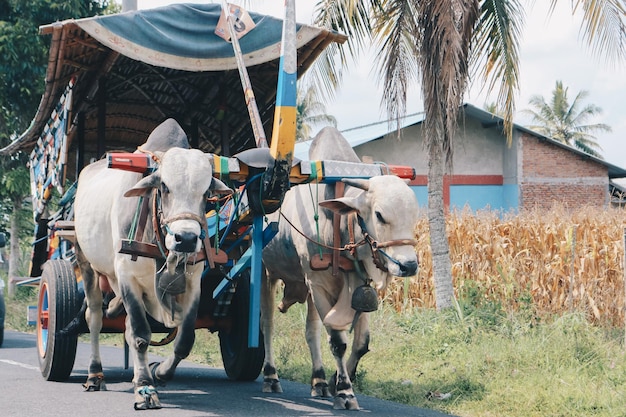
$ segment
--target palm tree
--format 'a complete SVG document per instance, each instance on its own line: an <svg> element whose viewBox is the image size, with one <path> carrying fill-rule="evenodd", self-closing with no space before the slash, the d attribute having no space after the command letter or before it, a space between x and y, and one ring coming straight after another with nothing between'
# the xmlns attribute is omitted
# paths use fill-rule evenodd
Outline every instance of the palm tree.
<svg viewBox="0 0 626 417"><path fill-rule="evenodd" d="M296 107L296 140L301 141L309 139L314 126L327 125L337 126L337 121L335 117L325 113L326 109L324 103L318 99L316 86L311 85L306 88L307 89L298 87Z"/></svg>
<svg viewBox="0 0 626 417"><path fill-rule="evenodd" d="M590 119L602 113L602 109L596 105L588 104L581 108L583 100L588 97L589 93L583 90L578 93L570 105L567 94L569 89L563 86L562 81L557 81L552 94L551 102L547 103L543 96L535 95L530 98L529 103L532 109L525 109L523 112L531 116L534 124L527 127L540 133L576 148L591 155L602 158L599 152L601 148L592 132L612 132L611 126L602 123L592 124L587 124Z"/></svg>
<svg viewBox="0 0 626 417"><path fill-rule="evenodd" d="M457 124L458 113L471 74L481 77L488 91L498 90L497 106L504 114L504 128L510 144L512 137L512 119L515 109L515 94L519 91L518 47L525 9L518 0L319 0L315 23L347 33L357 39L347 42L348 51L353 53L372 36L379 48L377 59L384 87L383 103L390 117L398 120L405 115L406 101L410 79L419 77L424 102L425 118L424 132L429 156L428 189L428 211L437 309L451 307L454 301L449 250L445 225L443 193L443 176L451 164L452 140ZM626 41L623 36L626 29L626 0L577 0L571 2L572 12L581 9L583 13L583 36L596 50L617 61L626 57ZM339 55L340 63L329 65L331 58L320 61L328 80L327 85L340 81L340 71L345 68L345 55ZM559 0L551 0L552 10Z"/></svg>

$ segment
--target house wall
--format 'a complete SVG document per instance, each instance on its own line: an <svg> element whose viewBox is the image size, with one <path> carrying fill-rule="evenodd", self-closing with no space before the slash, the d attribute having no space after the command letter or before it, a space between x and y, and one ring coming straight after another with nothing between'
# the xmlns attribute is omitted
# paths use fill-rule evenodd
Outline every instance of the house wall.
<svg viewBox="0 0 626 417"><path fill-rule="evenodd" d="M521 161L521 172L519 178L519 191L520 207L531 209L535 207L550 209L556 201L572 208L587 205L605 207L609 204L608 183L608 169L603 165L566 150L525 132L521 137L522 156Z"/></svg>
<svg viewBox="0 0 626 417"><path fill-rule="evenodd" d="M511 170L507 168L504 162L510 152L506 153L506 146L496 128L485 128L477 119L462 117L454 144L453 155L453 172L444 179L445 187L444 199L448 207L461 208L468 207L473 210L488 208L506 211L517 208L517 185L515 177L516 169ZM427 203L427 190L428 156L423 144L423 136L422 123L404 129L400 140L394 132L380 139L354 147L355 152L362 160L366 158L391 164L413 166L419 178L411 184L420 205L424 207ZM504 183L505 171L512 180L512 186Z"/></svg>
<svg viewBox="0 0 626 417"><path fill-rule="evenodd" d="M608 180L608 167L569 151L524 131L516 130L509 147L500 127L484 126L477 118L463 117L454 141L453 172L444 178L444 201L450 209L468 207L473 210L488 209L506 211L515 211L537 207L550 209L556 201L572 207L587 205L604 206L609 205ZM378 140L368 142L354 148L359 158L369 157L373 160L392 164L413 166L416 170L418 177L411 185L421 206L427 205L427 184L428 162L427 152L423 145L422 123L404 129L401 141L394 132Z"/></svg>
<svg viewBox="0 0 626 417"><path fill-rule="evenodd" d="M453 147L453 175L503 175L505 147L497 128L485 128L474 118L464 118L460 123ZM395 132L376 140L365 143L354 148L359 158L370 157L375 161L380 161L391 164L414 166L418 175L428 175L428 158L427 151L423 144L423 138L422 123L405 128L400 140Z"/></svg>

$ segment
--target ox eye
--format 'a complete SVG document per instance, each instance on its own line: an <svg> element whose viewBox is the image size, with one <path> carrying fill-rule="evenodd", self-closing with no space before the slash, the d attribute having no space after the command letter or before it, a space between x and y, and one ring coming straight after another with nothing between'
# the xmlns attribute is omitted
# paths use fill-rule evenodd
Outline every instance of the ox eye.
<svg viewBox="0 0 626 417"><path fill-rule="evenodd" d="M375 214L378 221L383 224L387 224L387 223L380 212L378 211L376 211Z"/></svg>
<svg viewBox="0 0 626 417"><path fill-rule="evenodd" d="M166 184L165 183L161 183L161 190L163 194L168 194L170 191Z"/></svg>

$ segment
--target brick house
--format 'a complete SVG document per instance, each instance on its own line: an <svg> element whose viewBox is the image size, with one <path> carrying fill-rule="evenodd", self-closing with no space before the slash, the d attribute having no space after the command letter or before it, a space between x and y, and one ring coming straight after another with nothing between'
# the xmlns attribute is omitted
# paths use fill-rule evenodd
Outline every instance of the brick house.
<svg viewBox="0 0 626 417"><path fill-rule="evenodd" d="M465 104L461 112L459 127L453 143L453 169L444 179L444 200L447 207L462 208L467 206L473 210L488 209L506 211L517 211L536 207L550 209L556 201L572 208L588 205L606 207L612 202L612 198L626 191L612 181L626 176L626 170L518 125L514 125L512 145L508 147L502 129L502 119L472 105ZM421 205L426 205L428 161L427 152L423 145L422 127L423 113L407 116L403 121L400 140L393 126L389 126L386 121L343 131L343 134L363 160L380 161L390 164L409 165L416 169L417 177L411 184ZM308 141L297 145L296 156L307 160Z"/></svg>

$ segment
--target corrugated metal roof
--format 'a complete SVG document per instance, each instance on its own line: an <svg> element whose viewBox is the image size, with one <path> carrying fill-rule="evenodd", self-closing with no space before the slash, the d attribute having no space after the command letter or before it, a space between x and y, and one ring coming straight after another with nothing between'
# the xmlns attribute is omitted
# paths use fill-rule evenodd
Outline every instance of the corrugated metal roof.
<svg viewBox="0 0 626 417"><path fill-rule="evenodd" d="M608 175L610 179L617 178L626 178L626 169L613 165L602 159L595 157L566 144L554 139L543 135L537 132L520 125L514 123L514 129L530 134L556 146L578 155L584 159L589 159L607 167L608 171ZM498 125L502 126L504 120L500 117L489 112L481 109L470 104L464 104L465 113L479 120L484 125Z"/></svg>
<svg viewBox="0 0 626 417"><path fill-rule="evenodd" d="M362 144L378 139L382 138L386 135L397 131L397 124L393 121L385 120L344 130L341 133L353 148ZM313 139L296 143L294 154L296 158L303 160L308 160L308 154L311 143ZM400 123L400 129L422 122L425 114L421 112L408 115L403 118Z"/></svg>

